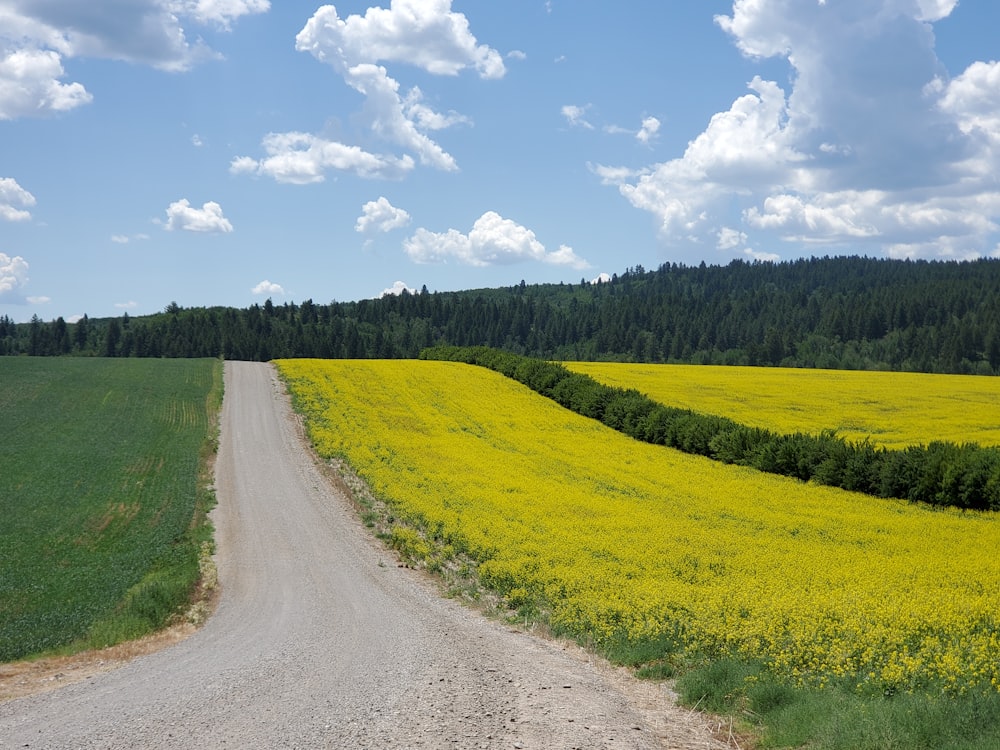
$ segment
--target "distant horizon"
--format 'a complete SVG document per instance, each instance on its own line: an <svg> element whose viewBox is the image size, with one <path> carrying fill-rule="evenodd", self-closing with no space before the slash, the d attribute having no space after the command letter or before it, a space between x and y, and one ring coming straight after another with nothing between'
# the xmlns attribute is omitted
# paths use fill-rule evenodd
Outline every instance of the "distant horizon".
<svg viewBox="0 0 1000 750"><path fill-rule="evenodd" d="M723 269L734 264L754 265L759 264L784 265L821 260L848 260L853 259L892 263L967 264L982 262L1000 263L1000 258L986 257L963 259L935 258L891 258L854 255L818 256L814 255L775 261L743 258L734 258L722 263L664 261L651 269L641 265L627 266L619 271L605 272L592 279L548 281L531 281L524 279L508 284L444 290L427 289L427 294L459 294L511 289L521 286L574 286L584 282L588 285L611 283L632 272L655 273L665 266L675 266L682 269L689 269L701 267ZM126 310L106 315L91 315L87 312L62 319L69 324L74 324L85 316L90 320L100 321L109 319L138 318L169 313L174 304L180 310L212 309L216 308L241 310L264 305L269 301L274 307L289 306L297 307L307 302L321 306L344 304L354 304L364 301L374 301L387 297L405 294L415 295L423 293L423 288L414 289L406 288L385 289L379 296L354 299L320 299L309 297L297 299L285 297L268 297L253 300L245 304L229 305L218 303L183 305L172 299L159 308L147 312L137 313ZM55 322L60 316L53 318L44 318L36 313L24 320L18 320L5 313L0 313L0 318L5 317L18 325L29 324L36 315L40 321L47 324Z"/></svg>
<svg viewBox="0 0 1000 750"><path fill-rule="evenodd" d="M0 314L17 321L152 315L174 299L181 307L248 307L267 298L363 300L406 289L445 292L533 283L576 283L632 267L726 265L734 259L783 262L820 255L957 261L1000 256L1000 39L1000 6L992 0L883 0L794 4L770 0L712 0L615 6L554 0L477 3L467 0L355 0L328 5L263 0L135 1L124 5L0 0L0 137L7 148L0 163Z"/></svg>

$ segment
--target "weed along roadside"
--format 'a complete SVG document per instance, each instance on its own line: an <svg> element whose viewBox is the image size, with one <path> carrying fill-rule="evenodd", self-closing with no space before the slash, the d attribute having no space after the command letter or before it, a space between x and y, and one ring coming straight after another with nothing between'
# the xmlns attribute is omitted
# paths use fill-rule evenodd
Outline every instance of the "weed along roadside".
<svg viewBox="0 0 1000 750"><path fill-rule="evenodd" d="M282 360L277 363L319 455L346 461L401 525L386 531L389 540L417 566L473 573L480 590L499 596L518 621L538 621L553 632L585 642L651 676L675 676L680 694L693 705L729 712L765 746L851 748L867 746L995 748L1000 740L1000 645L994 620L1000 604L996 550L1000 532L996 514L941 509L834 489L637 442L585 417L572 413L500 374L454 362ZM895 745L878 744L882 731L898 738Z"/></svg>
<svg viewBox="0 0 1000 750"><path fill-rule="evenodd" d="M207 613L203 595L212 584L211 559L213 541L208 512L213 504L212 463L217 442L217 417L222 397L222 362L218 360L181 360L0 358L0 429L14 437L3 450L0 492L6 507L0 517L0 546L4 551L4 604L0 621L0 662L42 655L57 656L101 648L143 637L186 618L202 621Z"/></svg>

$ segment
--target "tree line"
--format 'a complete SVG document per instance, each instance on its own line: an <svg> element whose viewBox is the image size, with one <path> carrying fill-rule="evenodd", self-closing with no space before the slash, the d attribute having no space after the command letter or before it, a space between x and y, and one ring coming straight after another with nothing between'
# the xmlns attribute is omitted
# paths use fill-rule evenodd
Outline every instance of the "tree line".
<svg viewBox="0 0 1000 750"><path fill-rule="evenodd" d="M422 352L421 358L462 362L491 369L517 381L577 413L596 420L635 439L728 463L871 495L974 510L1000 510L1000 448L938 441L893 451L867 442L849 443L830 430L818 434L780 434L767 429L745 426L723 416L707 415L658 403L636 390L604 385L587 375L572 372L559 363L517 355L486 347L435 347Z"/></svg>
<svg viewBox="0 0 1000 750"><path fill-rule="evenodd" d="M0 317L0 355L146 357L220 357L250 361L285 357L356 358L415 358L426 346L488 346L523 355L560 360L594 360L894 370L978 374L1000 374L1000 259L963 262L911 261L849 257L823 257L776 263L734 261L726 266L663 264L656 270L633 267L603 283L538 284L452 292L418 292L350 302L274 304L272 300L245 308L168 306L163 312L147 316L43 321L36 316L27 324Z"/></svg>

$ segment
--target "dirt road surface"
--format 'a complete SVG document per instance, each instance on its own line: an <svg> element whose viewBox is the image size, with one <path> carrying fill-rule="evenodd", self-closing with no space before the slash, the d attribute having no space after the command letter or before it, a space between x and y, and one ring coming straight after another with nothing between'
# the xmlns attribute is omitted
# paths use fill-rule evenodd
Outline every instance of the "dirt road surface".
<svg viewBox="0 0 1000 750"><path fill-rule="evenodd" d="M674 706L665 687L639 684L574 647L513 630L442 597L421 573L400 567L358 521L348 502L325 477L306 449L283 390L269 364L227 363L220 447L216 469L218 566L222 592L216 612L203 627L184 641L65 687L0 703L0 748L539 748L666 748L711 750L726 747L712 738L706 718Z"/></svg>

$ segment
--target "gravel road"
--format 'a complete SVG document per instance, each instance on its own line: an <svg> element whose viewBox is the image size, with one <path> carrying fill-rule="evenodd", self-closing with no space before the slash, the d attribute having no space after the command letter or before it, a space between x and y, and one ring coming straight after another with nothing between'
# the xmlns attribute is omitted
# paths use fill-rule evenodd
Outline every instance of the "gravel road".
<svg viewBox="0 0 1000 750"><path fill-rule="evenodd" d="M574 647L515 631L441 597L423 574L401 567L360 524L348 502L316 466L304 444L282 388L268 364L226 362L220 448L216 467L218 567L222 592L216 612L200 630L181 642L66 687L0 703L0 748L675 748L688 750L726 747L712 738L706 718L674 706L665 687L638 683Z"/></svg>

